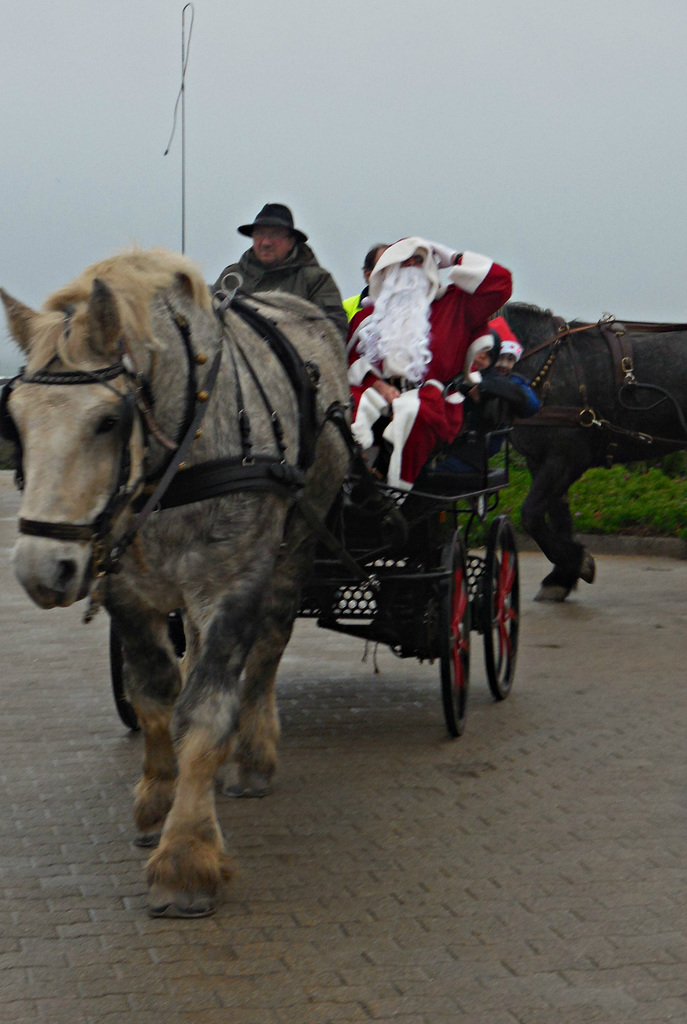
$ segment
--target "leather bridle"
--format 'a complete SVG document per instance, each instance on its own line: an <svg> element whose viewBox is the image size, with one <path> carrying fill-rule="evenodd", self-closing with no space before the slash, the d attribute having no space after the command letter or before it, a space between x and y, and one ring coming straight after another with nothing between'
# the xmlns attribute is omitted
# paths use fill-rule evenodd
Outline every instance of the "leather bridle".
<svg viewBox="0 0 687 1024"><path fill-rule="evenodd" d="M8 403L14 390L22 384L57 386L102 385L119 398L120 450L116 480L103 508L90 523L57 522L19 518L18 529L21 534L67 542L90 542L92 546L90 575L100 579L112 572L144 522L161 501L160 481L169 482L178 471L180 461L197 433L218 373L223 347L219 345L202 390L197 387L196 364L206 362L205 354L195 355L191 342L188 322L184 316L167 304L168 311L182 341L187 363L187 383L186 408L176 439L170 442L154 419L152 390L147 376L136 369L126 338L121 337L117 345L119 360L105 367L92 370L50 371L47 367L30 373L24 368L3 387L0 397L0 434L13 443L15 450L15 481L20 491L24 484L21 437L11 416ZM168 450L167 458L151 480L140 476L131 481L131 439L137 414L145 445L152 435ZM116 540L112 536L113 524L120 513L131 504L146 485L153 490L152 498L137 515L133 528ZM69 334L70 309L65 312L65 334ZM124 390L110 383L123 378Z"/></svg>
<svg viewBox="0 0 687 1024"><path fill-rule="evenodd" d="M101 541L107 534L113 519L129 500L140 481L135 481L132 487L128 485L131 466L130 441L134 423L135 398L133 390L120 391L108 382L118 378L130 376L121 361L106 367L91 371L50 371L45 369L29 374L24 369L3 387L1 410L3 436L14 442L16 455L15 479L19 490L23 489L24 480L21 439L8 410L9 398L19 384L30 384L63 386L100 384L119 397L121 411L119 418L122 440L117 474L114 488L101 512L89 523L77 524L19 518L19 532L26 535L46 537L63 541Z"/></svg>
<svg viewBox="0 0 687 1024"><path fill-rule="evenodd" d="M21 490L23 483L21 439L7 406L13 390L21 384L64 385L99 384L118 394L122 407L122 443L116 484L102 511L90 523L78 524L19 519L20 533L64 541L92 542L90 577L95 580L85 618L88 622L99 608L102 598L100 585L107 575L118 570L118 563L149 516L156 511L224 495L241 490L267 490L300 499L307 469L313 463L316 433L338 412L338 402L331 405L318 429L315 397L319 372L315 364L304 363L287 337L270 321L235 297L228 303L270 347L283 366L295 394L298 406L299 439L297 465L286 462L282 425L245 352L235 343L236 351L259 392L272 426L276 456L253 455L250 422L245 409L233 349L229 348L235 371L236 397L241 454L186 467L182 461L197 435L218 376L223 350L223 332L201 389L197 385L196 364L203 365L208 357L193 350L187 318L167 304L167 309L183 342L187 363L187 388L186 411L175 442L165 437L153 417L154 400L149 379L137 370L125 338L120 338L117 363L94 371L52 371L46 368L27 375L25 368L5 385L0 396L0 435L14 443L16 455L16 483ZM166 460L153 476L128 482L131 468L130 444L136 413L140 418L145 448L151 435L170 451ZM136 514L132 526L116 539L112 537L113 521L128 504ZM109 382L123 376L126 388L121 392ZM223 328L223 310L216 311Z"/></svg>

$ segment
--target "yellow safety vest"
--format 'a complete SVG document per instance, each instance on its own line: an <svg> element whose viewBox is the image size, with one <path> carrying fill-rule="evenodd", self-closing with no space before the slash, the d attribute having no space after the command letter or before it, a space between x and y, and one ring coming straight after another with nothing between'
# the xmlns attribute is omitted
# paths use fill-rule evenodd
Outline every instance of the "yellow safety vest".
<svg viewBox="0 0 687 1024"><path fill-rule="evenodd" d="M343 307L346 313L349 323L355 314L359 311L362 294L362 292L343 300Z"/></svg>

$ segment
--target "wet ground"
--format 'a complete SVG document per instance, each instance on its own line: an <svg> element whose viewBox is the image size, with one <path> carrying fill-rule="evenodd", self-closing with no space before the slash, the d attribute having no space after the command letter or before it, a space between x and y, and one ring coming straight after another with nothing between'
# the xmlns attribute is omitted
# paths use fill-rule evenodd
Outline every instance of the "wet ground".
<svg viewBox="0 0 687 1024"><path fill-rule="evenodd" d="M141 740L119 723L110 694L105 616L84 627L81 607L44 613L33 607L13 579L8 563L17 504L7 472L0 475L0 568L2 811L0 818L0 1019L5 1024L217 1024L368 1024L589 1024L687 1021L686 806L685 790L687 562L667 559L601 556L596 581L562 606L535 605L531 599L548 567L541 555L523 554L521 642L515 688L502 705L490 700L477 634L473 634L472 685L466 734L454 742L445 736L437 668L377 652L378 673L361 643L300 622L279 674L283 735L276 793L264 801L219 800L219 816L241 872L215 918L199 921L150 920L144 912L143 851L131 845L130 796L141 756Z"/></svg>

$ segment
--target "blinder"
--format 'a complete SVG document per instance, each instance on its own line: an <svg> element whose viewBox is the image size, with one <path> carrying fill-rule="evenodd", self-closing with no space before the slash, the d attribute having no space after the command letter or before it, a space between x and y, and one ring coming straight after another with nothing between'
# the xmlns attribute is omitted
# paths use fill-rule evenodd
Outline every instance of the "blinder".
<svg viewBox="0 0 687 1024"><path fill-rule="evenodd" d="M4 386L0 395L0 435L15 446L15 481L19 489L23 488L22 444L19 432L9 410L9 400L14 389L18 383L30 383L46 385L71 385L100 383L118 396L120 403L120 432L121 436L120 455L115 486L105 506L91 524L53 523L19 518L19 532L26 535L39 536L66 541L101 541L108 532L112 518L123 508L131 494L127 487L131 466L130 442L134 424L136 405L134 392L130 390L121 392L108 382L123 374L130 376L123 364L118 362L107 367L92 371L39 371L25 377L25 368Z"/></svg>
<svg viewBox="0 0 687 1024"><path fill-rule="evenodd" d="M18 489L22 491L24 482L23 473L23 454L21 440L18 430L9 410L9 400L17 381L21 379L21 373L8 381L3 387L0 393L0 437L12 444L14 449L15 471L15 483Z"/></svg>

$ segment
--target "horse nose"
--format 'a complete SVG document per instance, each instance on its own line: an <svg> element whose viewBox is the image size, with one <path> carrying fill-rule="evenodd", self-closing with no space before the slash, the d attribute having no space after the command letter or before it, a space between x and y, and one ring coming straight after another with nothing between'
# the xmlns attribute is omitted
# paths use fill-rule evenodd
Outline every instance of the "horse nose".
<svg viewBox="0 0 687 1024"><path fill-rule="evenodd" d="M18 580L32 599L42 608L63 607L70 605L85 595L81 592L86 571L88 551L65 551L62 545L56 545L41 538L21 537L17 542L13 554L14 570Z"/></svg>
<svg viewBox="0 0 687 1024"><path fill-rule="evenodd" d="M60 559L55 564L52 579L35 583L33 596L42 607L66 606L72 603L73 597L70 593L70 585L77 575L77 567L75 561L68 559Z"/></svg>
<svg viewBox="0 0 687 1024"><path fill-rule="evenodd" d="M77 572L77 567L76 562L72 559L65 558L58 561L56 565L55 578L55 586L54 588L57 593L64 594L68 588L69 584L75 579Z"/></svg>

